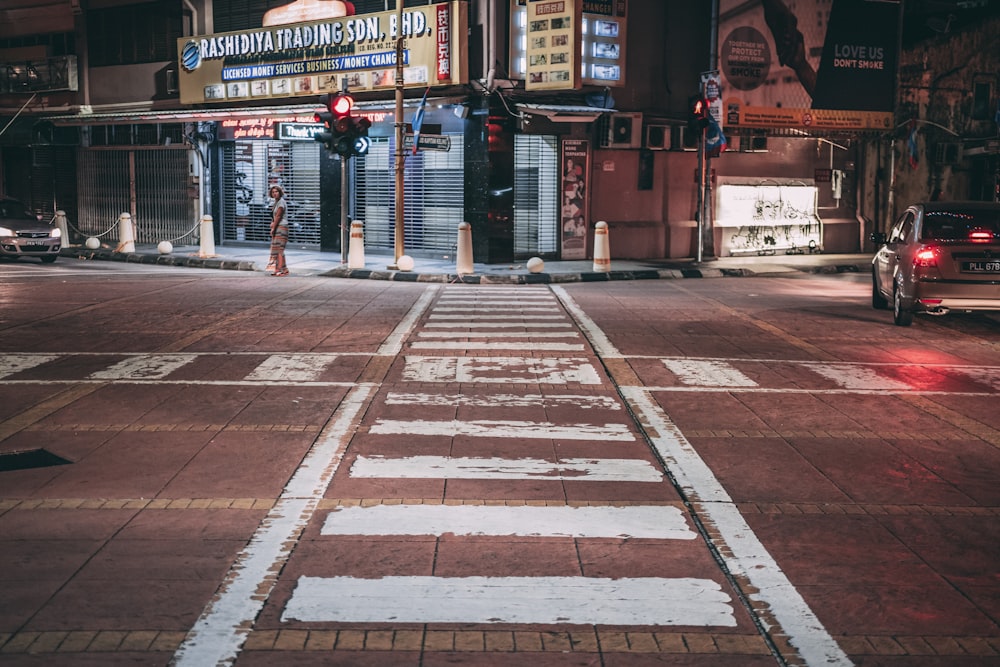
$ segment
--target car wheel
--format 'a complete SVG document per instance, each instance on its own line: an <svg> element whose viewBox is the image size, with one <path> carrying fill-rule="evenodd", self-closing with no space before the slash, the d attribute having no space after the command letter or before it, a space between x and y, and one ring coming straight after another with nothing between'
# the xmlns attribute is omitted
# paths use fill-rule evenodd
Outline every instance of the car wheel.
<svg viewBox="0 0 1000 667"><path fill-rule="evenodd" d="M56 260L58 256L56 255L48 255L40 257L40 260L44 263L54 263Z"/></svg>
<svg viewBox="0 0 1000 667"><path fill-rule="evenodd" d="M903 307L899 287L894 288L893 299L893 307L894 323L899 326L911 326L913 319L913 313Z"/></svg>
<svg viewBox="0 0 1000 667"><path fill-rule="evenodd" d="M888 300L882 295L879 289L876 275L873 269L872 276L872 308L879 310L885 310L889 308Z"/></svg>

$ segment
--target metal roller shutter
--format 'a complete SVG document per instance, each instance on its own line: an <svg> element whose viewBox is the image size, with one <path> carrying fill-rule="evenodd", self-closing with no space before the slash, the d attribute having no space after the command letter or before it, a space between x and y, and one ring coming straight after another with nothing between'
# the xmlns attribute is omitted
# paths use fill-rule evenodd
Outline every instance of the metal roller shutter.
<svg viewBox="0 0 1000 667"><path fill-rule="evenodd" d="M416 155L406 154L404 184L404 231L406 252L430 253L453 252L456 245L458 225L464 220L464 151L462 134L453 134L449 151L418 151ZM350 160L353 181L351 206L352 218L364 222L366 247L394 250L395 202L395 139L375 137L366 156Z"/></svg>
<svg viewBox="0 0 1000 667"><path fill-rule="evenodd" d="M554 257L558 251L559 187L559 146L557 137L541 135L515 135L514 164L515 171L514 190L514 252L517 257L543 256Z"/></svg>
<svg viewBox="0 0 1000 667"><path fill-rule="evenodd" d="M133 149L80 149L77 155L77 198L79 219L74 226L85 236L97 236L106 242L118 239L117 222L121 213L130 213L135 225L136 241L140 243L157 243L164 240L191 242L196 223L194 205L188 191L189 152L183 147L171 148Z"/></svg>
<svg viewBox="0 0 1000 667"><path fill-rule="evenodd" d="M263 140L223 142L222 237L224 241L240 241L268 243L272 201L269 196L270 184L280 184L285 188L289 211L289 243L306 248L318 248L320 243L320 203L319 144L314 142L287 142Z"/></svg>

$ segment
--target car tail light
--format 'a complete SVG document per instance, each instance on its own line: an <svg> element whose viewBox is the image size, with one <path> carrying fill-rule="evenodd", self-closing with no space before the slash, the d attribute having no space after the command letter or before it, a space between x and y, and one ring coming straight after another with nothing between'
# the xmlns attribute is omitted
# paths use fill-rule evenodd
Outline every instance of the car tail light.
<svg viewBox="0 0 1000 667"><path fill-rule="evenodd" d="M926 248L917 252L914 257L914 266L919 267L937 267L937 253L935 248Z"/></svg>
<svg viewBox="0 0 1000 667"><path fill-rule="evenodd" d="M972 242L977 242L988 243L992 241L994 237L993 232L989 230L980 230L978 229L969 231L969 240Z"/></svg>
<svg viewBox="0 0 1000 667"><path fill-rule="evenodd" d="M943 300L941 299L918 299L918 302L923 305L928 305L933 306L940 305Z"/></svg>

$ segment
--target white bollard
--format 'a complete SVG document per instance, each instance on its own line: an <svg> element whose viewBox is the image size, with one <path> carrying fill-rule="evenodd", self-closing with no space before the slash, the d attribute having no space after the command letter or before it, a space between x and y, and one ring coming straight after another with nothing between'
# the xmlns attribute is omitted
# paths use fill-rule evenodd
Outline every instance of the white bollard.
<svg viewBox="0 0 1000 667"><path fill-rule="evenodd" d="M360 221L353 221L351 224L349 245L348 264L348 269L361 269L365 268L365 261L364 240L363 227L364 223Z"/></svg>
<svg viewBox="0 0 1000 667"><path fill-rule="evenodd" d="M61 210L57 210L55 213L55 222L60 231L61 245L65 247L65 246L69 245L69 238L68 225L65 211Z"/></svg>
<svg viewBox="0 0 1000 667"><path fill-rule="evenodd" d="M608 225L605 221L600 221L595 224L593 267L593 272L609 272L611 269Z"/></svg>
<svg viewBox="0 0 1000 667"><path fill-rule="evenodd" d="M215 252L213 221L213 216L205 214L201 217L200 224L200 249L197 257L213 257L217 256Z"/></svg>
<svg viewBox="0 0 1000 667"><path fill-rule="evenodd" d="M119 233L119 243L115 252L135 253L135 235L133 222L130 213L124 212L121 213L118 221Z"/></svg>
<svg viewBox="0 0 1000 667"><path fill-rule="evenodd" d="M456 256L456 273L460 275L465 274L470 274L474 273L471 232L471 225L467 222L461 222L458 227L457 251Z"/></svg>

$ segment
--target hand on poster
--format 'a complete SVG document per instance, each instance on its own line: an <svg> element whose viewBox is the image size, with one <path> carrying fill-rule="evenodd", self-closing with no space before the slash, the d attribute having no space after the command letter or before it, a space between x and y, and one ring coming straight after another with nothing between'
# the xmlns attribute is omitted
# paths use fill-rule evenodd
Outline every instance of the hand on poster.
<svg viewBox="0 0 1000 667"><path fill-rule="evenodd" d="M771 31L780 65L789 67L794 70L800 82L811 98L814 94L816 82L816 72L807 61L803 34L798 30L796 17L781 0L762 0L765 21Z"/></svg>

